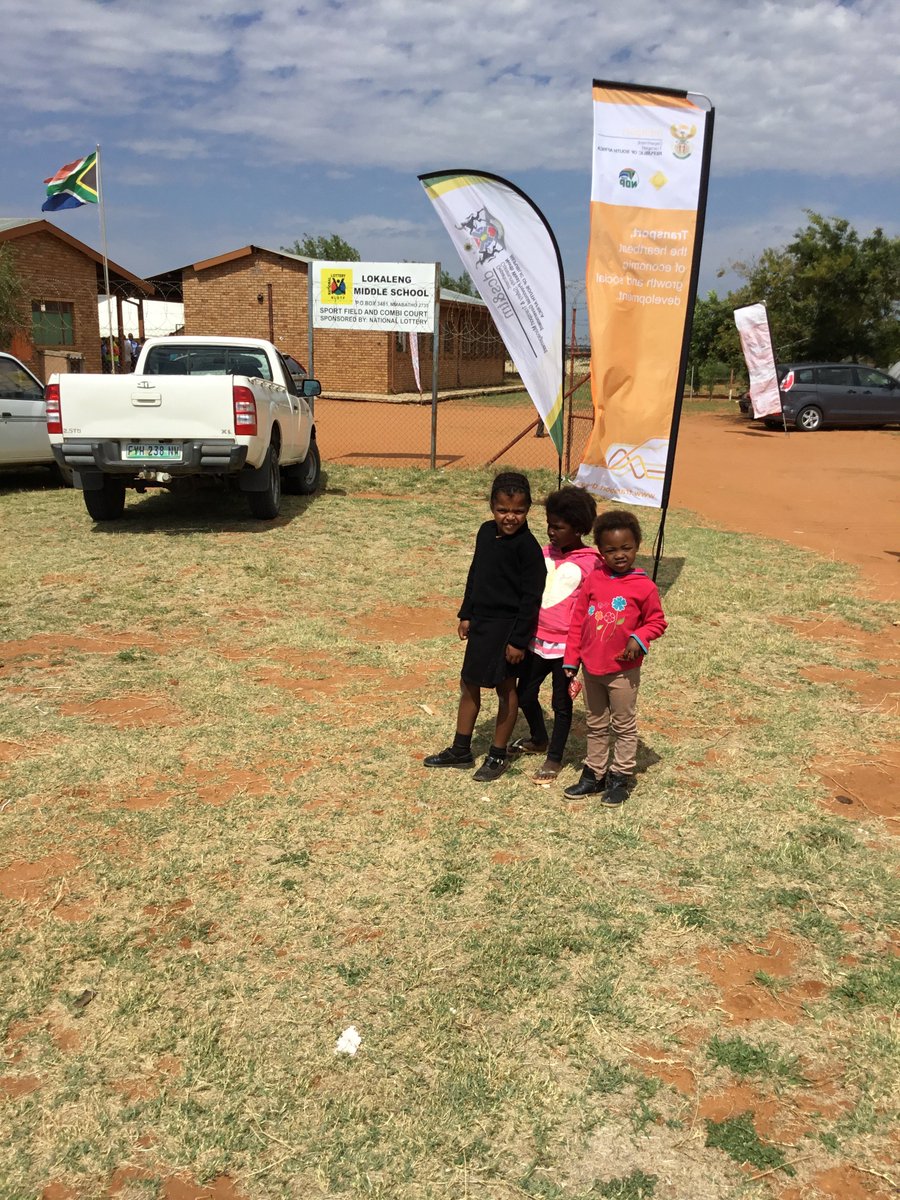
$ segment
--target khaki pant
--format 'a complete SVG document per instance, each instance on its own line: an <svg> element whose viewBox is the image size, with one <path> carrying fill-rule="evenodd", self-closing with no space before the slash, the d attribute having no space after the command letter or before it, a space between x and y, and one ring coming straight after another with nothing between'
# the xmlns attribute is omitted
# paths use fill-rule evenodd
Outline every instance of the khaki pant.
<svg viewBox="0 0 900 1200"><path fill-rule="evenodd" d="M583 671L584 691L587 710L587 745L586 764L600 777L609 769L620 775L634 775L637 759L637 742L636 706L640 679L640 667L606 675L599 676ZM611 734L613 739L612 755L610 755Z"/></svg>

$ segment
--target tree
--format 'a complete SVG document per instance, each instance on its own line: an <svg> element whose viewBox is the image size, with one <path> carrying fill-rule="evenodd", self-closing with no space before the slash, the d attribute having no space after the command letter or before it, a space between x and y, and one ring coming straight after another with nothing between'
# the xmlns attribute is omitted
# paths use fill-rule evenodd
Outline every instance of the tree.
<svg viewBox="0 0 900 1200"><path fill-rule="evenodd" d="M745 286L728 298L736 303L766 302L778 359L869 360L886 365L900 356L900 238L887 238L880 228L862 239L844 218L827 218L807 209L807 227L798 230L793 241L782 249L769 248L750 264L734 264L734 269L747 280Z"/></svg>
<svg viewBox="0 0 900 1200"><path fill-rule="evenodd" d="M699 297L695 304L692 325L689 362L701 379L707 379L713 371L717 381L728 377L731 370L744 371L745 366L733 314L733 306L730 296L720 300L715 291L711 291L705 299Z"/></svg>
<svg viewBox="0 0 900 1200"><path fill-rule="evenodd" d="M442 268L440 275L440 286L442 291L447 290L454 291L467 296L475 296L476 292L473 281L467 271L463 271L459 277L453 277L448 270Z"/></svg>
<svg viewBox="0 0 900 1200"><path fill-rule="evenodd" d="M15 332L27 328L21 312L25 293L25 288L20 278L9 246L0 246L0 347L9 347Z"/></svg>
<svg viewBox="0 0 900 1200"><path fill-rule="evenodd" d="M282 251L314 259L329 261L360 261L360 252L337 234L315 236L304 233L302 240L297 240L290 246L281 246Z"/></svg>

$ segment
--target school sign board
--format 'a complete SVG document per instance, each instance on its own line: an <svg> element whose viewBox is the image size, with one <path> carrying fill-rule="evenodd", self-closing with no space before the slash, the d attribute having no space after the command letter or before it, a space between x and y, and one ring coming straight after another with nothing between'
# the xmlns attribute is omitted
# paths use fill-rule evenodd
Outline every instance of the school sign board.
<svg viewBox="0 0 900 1200"><path fill-rule="evenodd" d="M434 263L379 263L316 261L312 264L313 278L312 316L314 328L354 329L370 331L433 332L434 320L436 267Z"/></svg>

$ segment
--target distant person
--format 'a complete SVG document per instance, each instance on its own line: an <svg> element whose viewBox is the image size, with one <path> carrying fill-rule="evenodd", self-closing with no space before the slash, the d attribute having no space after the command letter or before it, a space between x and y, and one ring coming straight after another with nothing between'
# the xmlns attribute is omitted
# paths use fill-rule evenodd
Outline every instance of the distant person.
<svg viewBox="0 0 900 1200"><path fill-rule="evenodd" d="M560 773L573 715L573 703L569 690L571 682L563 667L564 652L572 614L583 584L600 561L596 549L585 545L582 538L592 530L596 516L596 503L593 496L580 487L567 486L550 494L544 502L549 542L544 548L546 578L536 633L526 665L518 686L519 707L528 722L529 737L516 739L510 747L510 754L546 754L545 760L532 777L537 781L552 780ZM549 738L539 697L540 689L549 674L552 679L553 734Z"/></svg>
<svg viewBox="0 0 900 1200"><path fill-rule="evenodd" d="M132 352L130 338L122 338L120 355L121 367L123 373L130 373L132 369Z"/></svg>
<svg viewBox="0 0 900 1200"><path fill-rule="evenodd" d="M109 373L111 369L111 359L108 339L105 338L101 340L101 365L103 373Z"/></svg>
<svg viewBox="0 0 900 1200"><path fill-rule="evenodd" d="M132 364L132 370L134 370L137 363L140 350L140 344L133 334L130 333L127 339L130 349Z"/></svg>
<svg viewBox="0 0 900 1200"><path fill-rule="evenodd" d="M456 733L451 747L423 759L427 768L467 768L475 765L470 743L481 706L481 688L494 688L498 694L498 705L493 742L482 766L472 776L478 782L490 782L500 777L508 768L507 746L518 715L516 679L535 631L546 574L541 548L526 524L532 496L528 479L520 473L506 472L495 476L490 495L491 519L480 526L459 613L458 637L467 642L461 675Z"/></svg>
<svg viewBox="0 0 900 1200"><path fill-rule="evenodd" d="M594 524L594 537L602 561L585 582L574 609L564 656L564 670L573 680L580 665L584 666L584 693L587 709L587 755L580 780L564 790L565 797L574 798L599 793L602 806L615 807L624 803L635 772L638 740L636 712L641 666L651 641L661 636L667 627L657 588L645 572L633 565L642 540L639 520L630 512L613 510L601 514Z"/></svg>

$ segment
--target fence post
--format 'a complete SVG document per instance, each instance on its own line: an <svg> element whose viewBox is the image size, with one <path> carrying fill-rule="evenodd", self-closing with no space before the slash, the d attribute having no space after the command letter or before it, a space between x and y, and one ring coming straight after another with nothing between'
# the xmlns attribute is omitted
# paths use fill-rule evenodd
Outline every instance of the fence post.
<svg viewBox="0 0 900 1200"><path fill-rule="evenodd" d="M432 354L432 402L431 425L430 458L430 466L432 470L436 469L437 423L437 412L440 360L440 346L439 342L440 326L440 277L441 267L440 262L435 262L435 289L434 324Z"/></svg>

